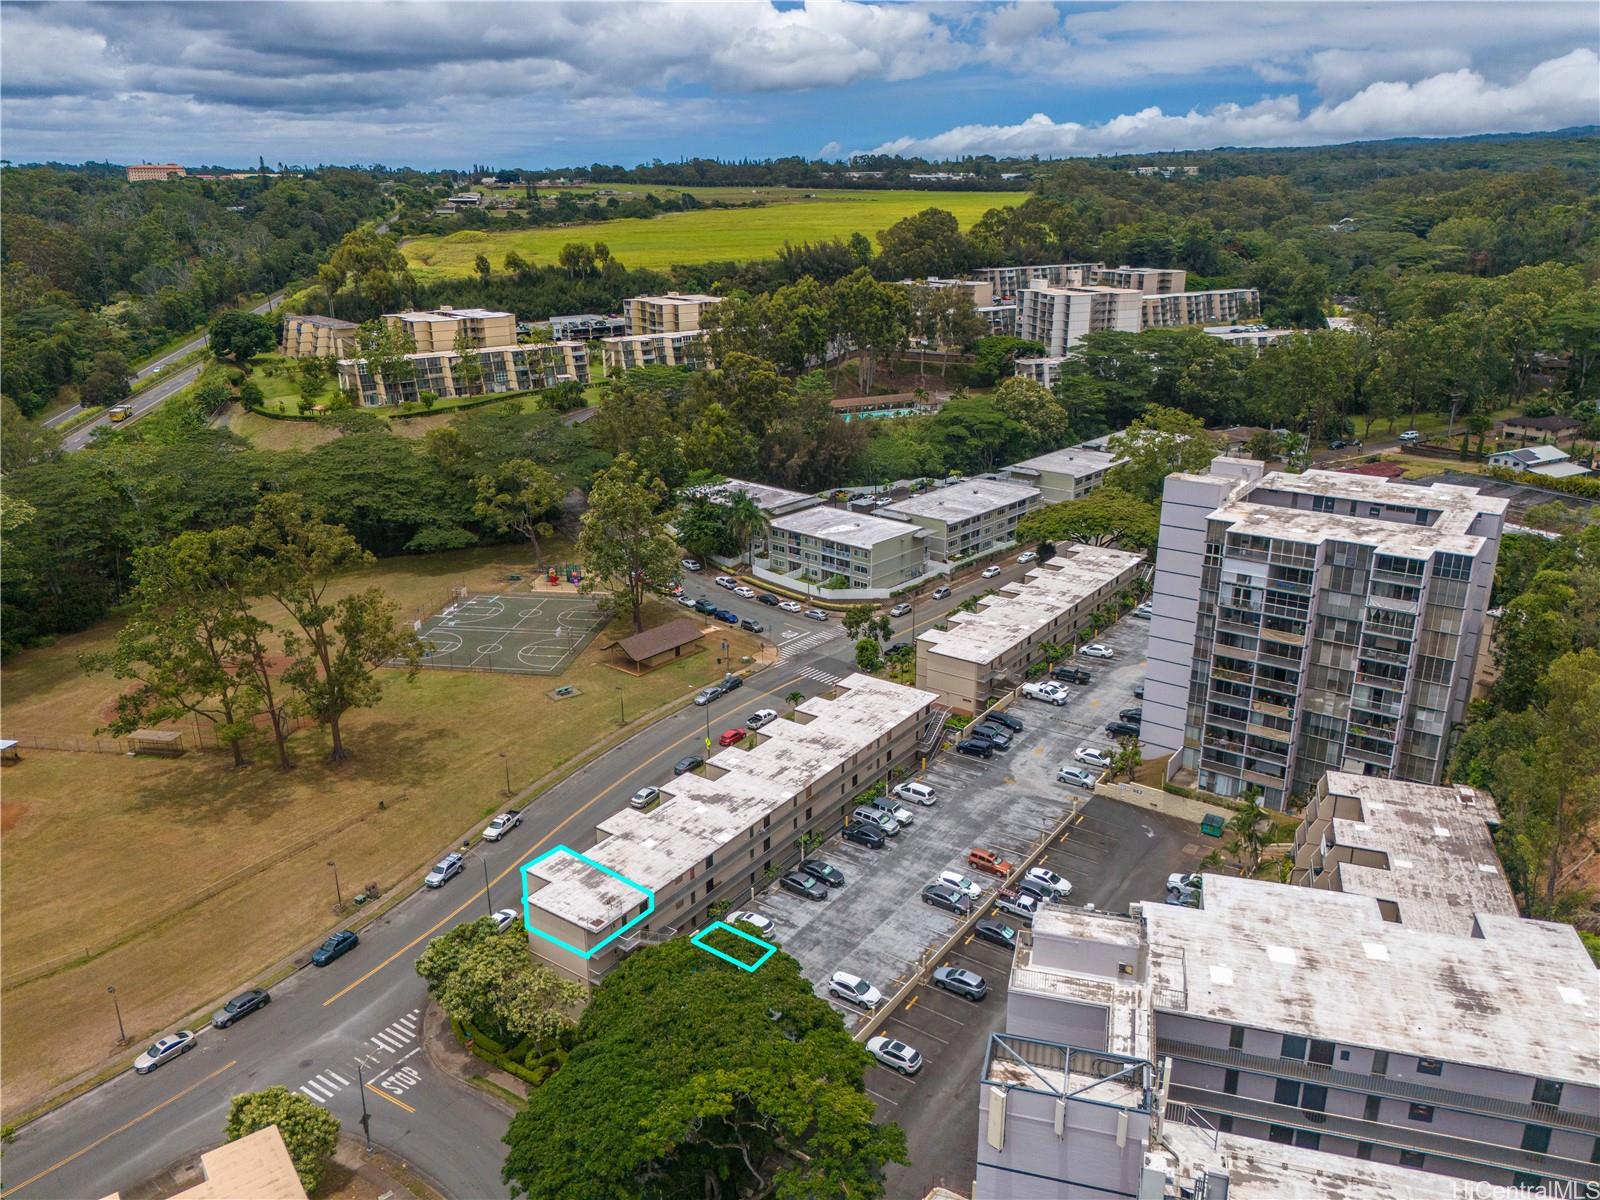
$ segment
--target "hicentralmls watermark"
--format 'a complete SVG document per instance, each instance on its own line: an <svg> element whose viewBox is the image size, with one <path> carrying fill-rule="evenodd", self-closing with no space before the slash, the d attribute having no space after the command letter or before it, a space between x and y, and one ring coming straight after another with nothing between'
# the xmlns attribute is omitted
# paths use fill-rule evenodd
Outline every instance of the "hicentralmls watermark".
<svg viewBox="0 0 1600 1200"><path fill-rule="evenodd" d="M1516 1186L1492 1184L1484 1181L1460 1181L1452 1184L1453 1200L1600 1200L1600 1183L1573 1181L1546 1181L1536 1186Z"/></svg>

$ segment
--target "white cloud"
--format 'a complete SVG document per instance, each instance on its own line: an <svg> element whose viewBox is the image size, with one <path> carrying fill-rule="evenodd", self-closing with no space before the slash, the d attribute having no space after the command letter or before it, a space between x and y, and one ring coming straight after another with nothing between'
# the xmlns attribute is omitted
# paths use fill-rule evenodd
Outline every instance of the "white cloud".
<svg viewBox="0 0 1600 1200"><path fill-rule="evenodd" d="M1292 95L1273 96L1247 105L1229 103L1176 115L1151 107L1098 123L1058 122L1041 112L1016 125L965 125L928 137L902 137L876 147L872 153L951 157L978 153L1057 156L1128 153L1235 145L1259 146L1321 144L1349 140L1403 136L1449 136L1483 132L1535 131L1594 122L1600 114L1600 57L1591 49L1580 49L1536 65L1520 79L1505 85L1493 84L1469 68L1437 74L1416 82L1375 82L1338 104L1323 104L1302 115L1299 99Z"/></svg>

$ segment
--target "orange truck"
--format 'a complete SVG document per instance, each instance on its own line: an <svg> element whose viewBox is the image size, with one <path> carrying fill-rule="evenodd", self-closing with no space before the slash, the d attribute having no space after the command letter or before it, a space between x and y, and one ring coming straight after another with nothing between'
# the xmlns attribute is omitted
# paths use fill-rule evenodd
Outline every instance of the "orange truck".
<svg viewBox="0 0 1600 1200"><path fill-rule="evenodd" d="M970 868L1003 877L1007 876L1014 870L1015 864L1000 857L996 852L981 847L970 850L967 859L967 864Z"/></svg>

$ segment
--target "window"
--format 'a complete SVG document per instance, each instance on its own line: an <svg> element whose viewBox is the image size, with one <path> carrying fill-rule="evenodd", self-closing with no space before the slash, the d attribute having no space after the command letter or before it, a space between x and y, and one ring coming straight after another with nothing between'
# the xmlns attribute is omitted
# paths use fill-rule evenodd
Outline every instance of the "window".
<svg viewBox="0 0 1600 1200"><path fill-rule="evenodd" d="M1320 1141L1320 1134L1309 1131L1296 1131L1293 1144L1297 1147L1315 1150L1319 1149Z"/></svg>
<svg viewBox="0 0 1600 1200"><path fill-rule="evenodd" d="M1435 1076L1442 1076L1442 1060L1427 1058L1419 1058L1417 1062L1417 1073Z"/></svg>
<svg viewBox="0 0 1600 1200"><path fill-rule="evenodd" d="M1245 1031L1243 1027L1239 1026L1230 1026L1228 1045L1230 1049L1243 1049Z"/></svg>
<svg viewBox="0 0 1600 1200"><path fill-rule="evenodd" d="M1358 1142L1356 1148L1355 1155L1358 1159L1367 1160L1371 1160L1373 1156L1373 1143L1367 1142Z"/></svg>
<svg viewBox="0 0 1600 1200"><path fill-rule="evenodd" d="M1404 1149L1399 1152L1399 1165L1420 1170L1424 1168L1426 1157L1424 1153L1414 1150Z"/></svg>
<svg viewBox="0 0 1600 1200"><path fill-rule="evenodd" d="M1367 1095L1365 1101L1363 1119L1367 1121L1379 1121L1381 1098L1375 1095Z"/></svg>
<svg viewBox="0 0 1600 1200"><path fill-rule="evenodd" d="M1291 1107L1298 1106L1300 1095L1300 1087L1297 1082L1280 1078L1275 1081L1274 1098L1274 1103Z"/></svg>
<svg viewBox="0 0 1600 1200"><path fill-rule="evenodd" d="M1295 1035L1283 1035L1280 1054L1282 1058L1304 1061L1307 1055L1308 1043L1306 1037Z"/></svg>
<svg viewBox="0 0 1600 1200"><path fill-rule="evenodd" d="M1225 1094L1234 1095L1238 1093L1239 1071L1235 1069L1226 1069L1225 1074L1223 1088Z"/></svg>
<svg viewBox="0 0 1600 1200"><path fill-rule="evenodd" d="M1420 1103L1413 1103L1409 1105L1408 1116L1410 1120L1427 1123L1432 1123L1434 1115L1434 1106Z"/></svg>
<svg viewBox="0 0 1600 1200"><path fill-rule="evenodd" d="M1536 1125L1526 1125L1521 1140L1521 1149L1537 1153L1548 1153L1551 1134L1550 1128Z"/></svg>
<svg viewBox="0 0 1600 1200"><path fill-rule="evenodd" d="M1387 1072L1389 1055L1387 1051L1374 1051L1371 1072L1375 1076L1384 1076Z"/></svg>
<svg viewBox="0 0 1600 1200"><path fill-rule="evenodd" d="M1335 1047L1334 1042L1313 1040L1310 1045L1309 1061L1315 1064L1331 1066L1333 1059Z"/></svg>
<svg viewBox="0 0 1600 1200"><path fill-rule="evenodd" d="M1220 1132L1225 1133L1231 1133L1233 1130L1233 1118L1232 1114L1221 1114L1217 1121L1217 1127Z"/></svg>
<svg viewBox="0 0 1600 1200"><path fill-rule="evenodd" d="M1301 1105L1302 1109L1310 1113L1322 1113L1326 1111L1328 1089L1322 1085L1307 1083L1302 1086Z"/></svg>
<svg viewBox="0 0 1600 1200"><path fill-rule="evenodd" d="M1537 1079L1534 1085L1532 1100L1534 1104L1548 1105L1554 1107L1559 1106L1562 1094L1563 1084L1559 1081Z"/></svg>
<svg viewBox="0 0 1600 1200"><path fill-rule="evenodd" d="M1277 1125L1269 1125L1268 1137L1271 1142L1288 1145L1293 1143L1293 1132L1289 1127Z"/></svg>

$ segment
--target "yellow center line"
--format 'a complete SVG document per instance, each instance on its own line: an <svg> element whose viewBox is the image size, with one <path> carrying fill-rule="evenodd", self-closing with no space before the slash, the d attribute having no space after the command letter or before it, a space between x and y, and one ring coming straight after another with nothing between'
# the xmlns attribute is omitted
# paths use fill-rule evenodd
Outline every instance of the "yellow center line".
<svg viewBox="0 0 1600 1200"><path fill-rule="evenodd" d="M238 1060L231 1061L136 1117L20 1183L0 1193L0 1197L9 1196L66 1165L170 1105L235 1066Z"/></svg>
<svg viewBox="0 0 1600 1200"><path fill-rule="evenodd" d="M469 898L439 921L375 966L323 1002L324 1007L330 1005L393 963L476 903L477 898L484 889L478 889ZM547 844L552 842L565 828L606 796L612 789L607 786L560 823L528 853L535 854ZM680 748L675 739L671 745L634 767L635 771L645 768ZM520 870L524 862L519 861L512 864L491 880L491 887ZM778 688L753 694L750 699L761 699L777 695Z"/></svg>
<svg viewBox="0 0 1600 1200"><path fill-rule="evenodd" d="M416 1109L385 1091L380 1089L370 1082L365 1085L368 1090L409 1112L414 1114Z"/></svg>

